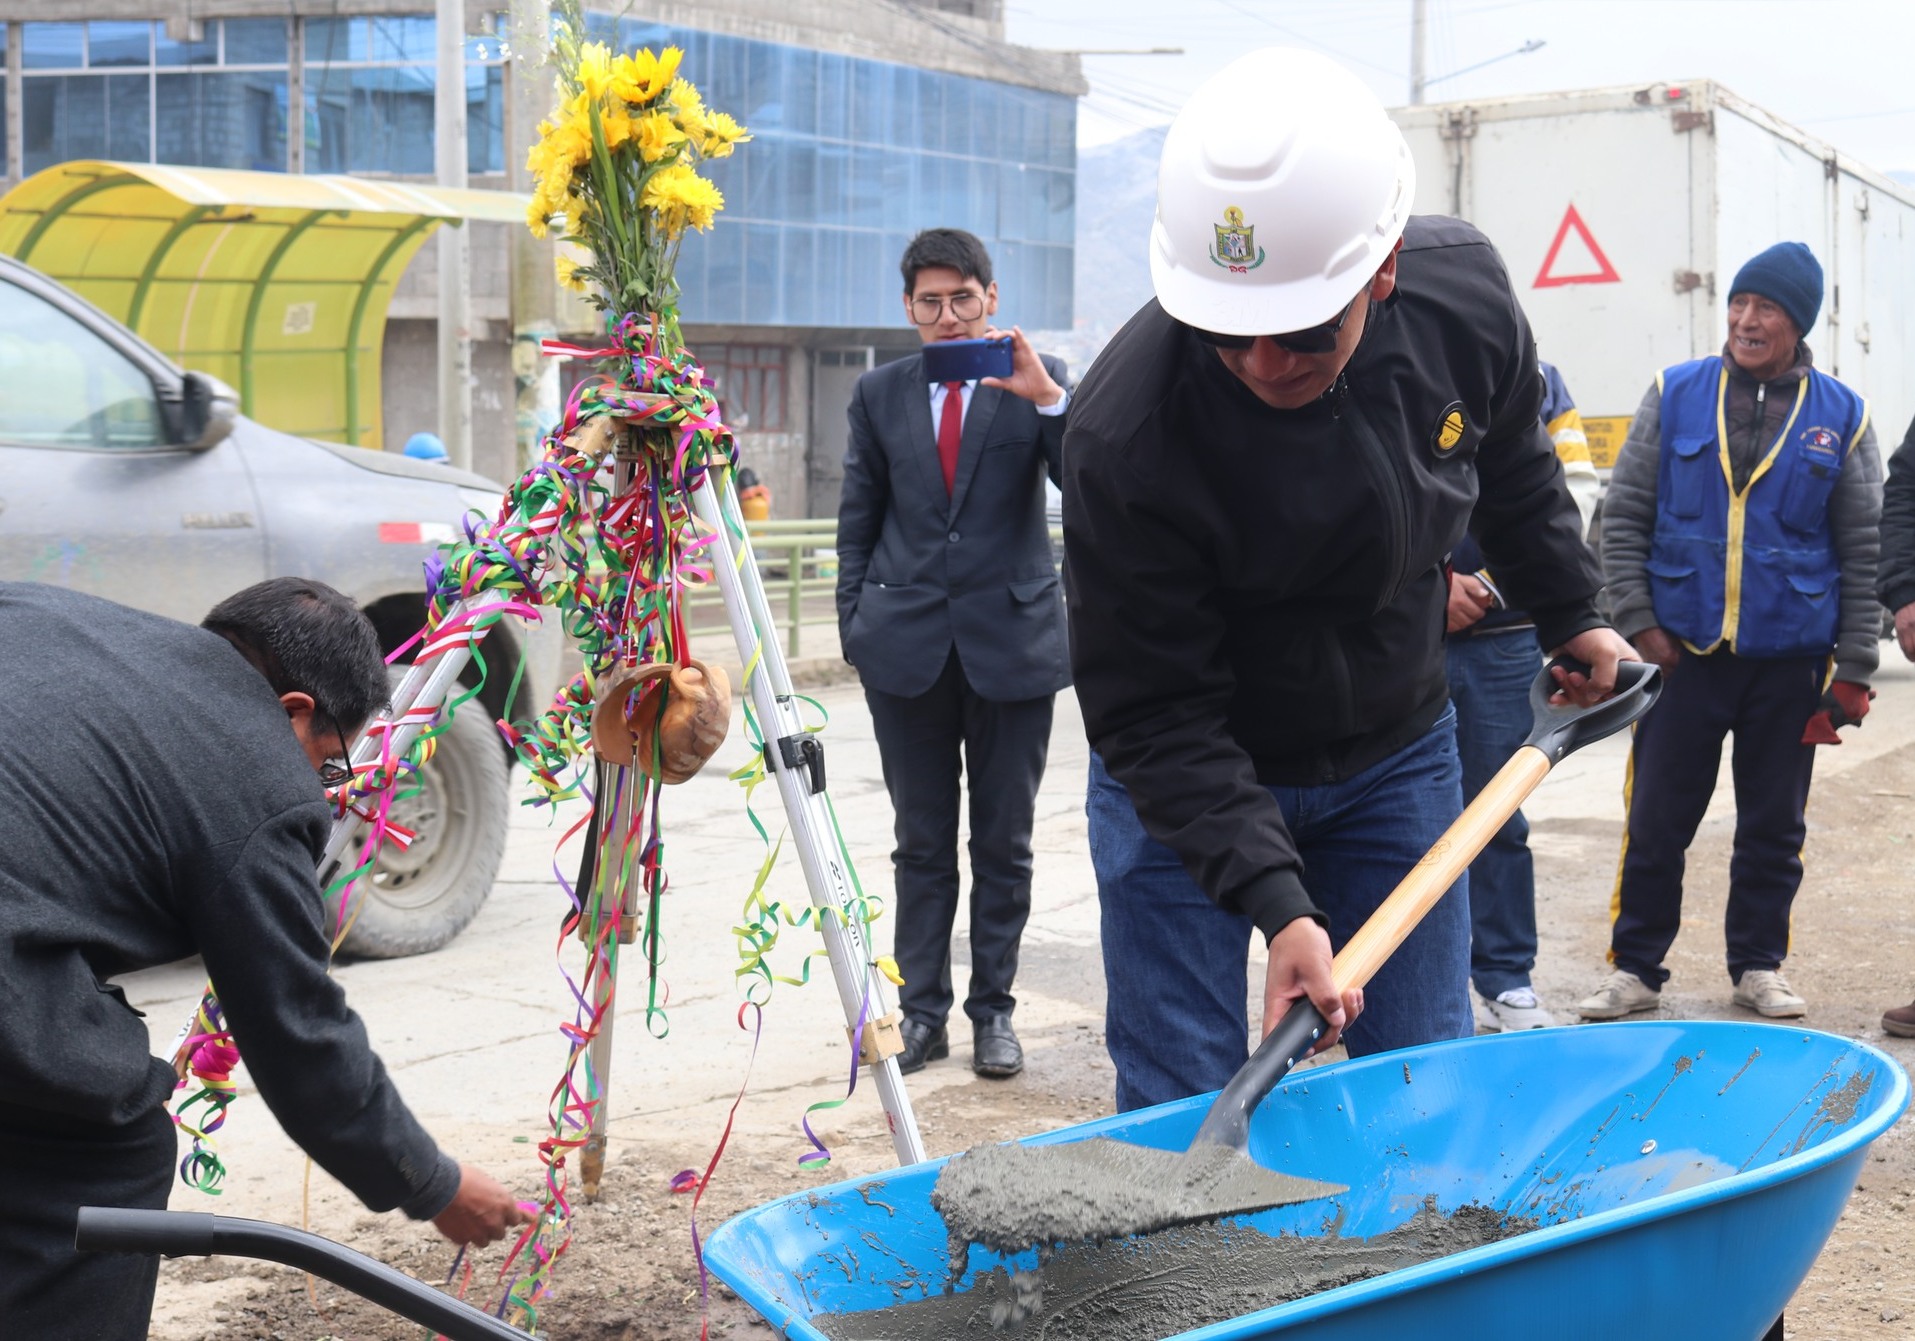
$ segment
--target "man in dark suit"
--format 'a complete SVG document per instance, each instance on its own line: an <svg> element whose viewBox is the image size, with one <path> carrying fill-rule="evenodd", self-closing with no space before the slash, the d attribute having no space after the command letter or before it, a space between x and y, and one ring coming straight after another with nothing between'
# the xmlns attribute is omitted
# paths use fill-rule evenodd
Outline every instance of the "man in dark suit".
<svg viewBox="0 0 1915 1341"><path fill-rule="evenodd" d="M896 958L904 977L901 1069L908 1074L950 1053L945 1020L953 1003L950 942L959 896L957 845L961 771L970 769L971 976L964 1008L974 1025L973 1070L998 1079L1019 1073L1024 1057L1011 1022L1019 944L1030 906L1034 799L1046 759L1054 694L1069 684L1064 614L1047 531L1044 480L1058 481L1067 394L1063 363L1035 352L1015 327L1011 376L942 384L928 382L921 354L864 373L853 395L839 519L837 600L843 652L862 677L895 816ZM901 262L905 310L926 343L999 335L989 323L999 301L987 251L969 232L933 228L914 237Z"/></svg>

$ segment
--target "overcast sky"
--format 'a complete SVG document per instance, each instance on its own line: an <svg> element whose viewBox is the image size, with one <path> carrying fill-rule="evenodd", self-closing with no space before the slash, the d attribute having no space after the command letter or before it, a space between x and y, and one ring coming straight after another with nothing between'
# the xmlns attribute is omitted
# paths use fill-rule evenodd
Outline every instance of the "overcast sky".
<svg viewBox="0 0 1915 1341"><path fill-rule="evenodd" d="M1915 169L1915 0L1429 0L1428 101L1708 78L1882 171ZM1080 104L1080 145L1089 147L1165 121L1204 78L1243 51L1262 45L1302 45L1338 57L1392 106L1408 101L1411 0L1006 0L1007 36L1020 44L1051 48L1183 47L1185 55L1084 57L1092 94ZM1538 40L1546 46L1452 78L1442 77Z"/></svg>

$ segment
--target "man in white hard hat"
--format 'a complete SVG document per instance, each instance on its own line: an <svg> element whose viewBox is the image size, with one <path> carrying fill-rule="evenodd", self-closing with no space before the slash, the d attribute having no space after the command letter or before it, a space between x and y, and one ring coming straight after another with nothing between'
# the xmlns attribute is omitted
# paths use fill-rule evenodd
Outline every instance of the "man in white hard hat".
<svg viewBox="0 0 1915 1341"><path fill-rule="evenodd" d="M1362 82L1315 53L1275 48L1246 55L1207 82L1175 120L1164 146L1150 258L1156 297L1112 340L1075 395L1064 450L1065 567L1075 681L1093 751L1088 807L1109 993L1106 1030L1122 1109L1218 1089L1246 1059L1247 946L1254 930L1268 944L1264 1029L1306 994L1356 1055L1471 1033L1468 894L1460 880L1361 993L1335 991L1330 959L1461 810L1460 775L1443 665L1448 553L1471 526L1511 601L1533 614L1541 647L1589 663L1588 675L1557 670L1560 694L1587 704L1613 691L1617 662L1635 655L1593 607L1600 579L1539 412L1542 386L1530 333L1497 253L1477 230L1456 220L1409 217L1415 173L1404 140Z"/></svg>

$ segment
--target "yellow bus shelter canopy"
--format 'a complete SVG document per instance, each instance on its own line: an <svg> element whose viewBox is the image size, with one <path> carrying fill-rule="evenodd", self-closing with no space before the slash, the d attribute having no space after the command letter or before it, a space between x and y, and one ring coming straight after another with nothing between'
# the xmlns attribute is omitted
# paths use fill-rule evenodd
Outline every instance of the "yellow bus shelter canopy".
<svg viewBox="0 0 1915 1341"><path fill-rule="evenodd" d="M0 249L77 291L176 361L236 385L246 414L285 431L377 448L380 444L380 366L387 309L400 276L432 228L469 219L522 223L527 200L523 195L357 178L80 160L54 166L26 179L0 199Z"/></svg>

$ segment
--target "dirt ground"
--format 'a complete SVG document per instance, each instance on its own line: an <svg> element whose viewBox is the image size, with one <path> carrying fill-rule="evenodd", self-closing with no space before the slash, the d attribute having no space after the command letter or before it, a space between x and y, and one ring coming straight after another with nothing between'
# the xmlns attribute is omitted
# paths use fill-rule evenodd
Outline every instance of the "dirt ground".
<svg viewBox="0 0 1915 1341"><path fill-rule="evenodd" d="M1881 1037L1879 1013L1915 994L1915 921L1906 874L1915 838L1915 760L1904 751L1818 782L1811 807L1807 878L1796 912L1790 979L1810 1001L1812 1027L1881 1045L1908 1064L1915 1044ZM566 1341L682 1341L699 1336L701 1304L688 1227L688 1198L666 1192L660 1172L705 1163L711 1132L659 1131L619 1140L600 1201L581 1210L539 1333ZM1904 1122L1878 1142L1836 1233L1788 1310L1788 1337L1827 1341L1915 1337L1914 1156ZM1077 1025L1020 1079L994 1084L969 1077L964 1047L935 1068L946 1082L914 1101L927 1148L939 1152L1065 1125L1110 1111L1110 1073L1096 1027ZM226 1340L414 1339L422 1332L320 1281L310 1302L305 1278L280 1268L216 1260L167 1263L161 1295L209 1300L206 1335ZM1546 1002L1561 1013L1599 977L1619 833L1615 822L1541 820L1534 833L1543 939L1536 983ZM1674 977L1662 1004L1666 1017L1735 1018L1721 956L1721 923L1732 820L1708 822L1692 851L1686 924L1670 962ZM698 1213L707 1230L745 1208L822 1181L880 1171L893 1161L888 1143L873 1122L834 1139L837 1163L819 1178L796 1170L791 1143L734 1142ZM444 1280L452 1254L428 1234L387 1217L362 1216L336 1235L424 1280ZM770 1327L713 1281L709 1313L712 1335L770 1336ZM500 1249L479 1256L471 1296L495 1298Z"/></svg>

